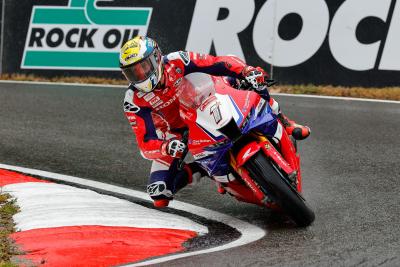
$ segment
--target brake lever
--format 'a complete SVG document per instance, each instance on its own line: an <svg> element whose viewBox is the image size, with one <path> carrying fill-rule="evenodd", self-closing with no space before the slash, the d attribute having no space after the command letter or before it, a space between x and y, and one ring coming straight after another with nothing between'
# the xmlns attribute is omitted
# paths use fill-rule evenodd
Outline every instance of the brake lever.
<svg viewBox="0 0 400 267"><path fill-rule="evenodd" d="M266 85L268 88L274 86L276 83L277 85L277 81L272 79L267 79L266 81Z"/></svg>
<svg viewBox="0 0 400 267"><path fill-rule="evenodd" d="M258 89L254 89L246 80L241 80L238 89L241 90L256 90ZM277 81L273 79L266 79L265 82L260 86L267 86L265 87L269 88L277 84Z"/></svg>

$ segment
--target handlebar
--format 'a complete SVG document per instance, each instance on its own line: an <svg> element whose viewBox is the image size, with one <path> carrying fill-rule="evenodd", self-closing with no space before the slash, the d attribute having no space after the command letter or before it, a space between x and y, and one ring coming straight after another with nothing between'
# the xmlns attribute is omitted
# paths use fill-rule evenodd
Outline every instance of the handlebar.
<svg viewBox="0 0 400 267"><path fill-rule="evenodd" d="M245 80L241 80L238 89L241 89L246 90L251 89L253 90L252 86ZM278 82L272 79L267 79L265 80L266 82L260 85L262 86L266 86L268 88L274 86Z"/></svg>
<svg viewBox="0 0 400 267"><path fill-rule="evenodd" d="M182 140L181 140L186 146L186 147L183 153L181 158L179 158L178 163L178 171L181 171L183 168L184 164L184 160L189 150L188 149L189 130L185 130L182 135Z"/></svg>

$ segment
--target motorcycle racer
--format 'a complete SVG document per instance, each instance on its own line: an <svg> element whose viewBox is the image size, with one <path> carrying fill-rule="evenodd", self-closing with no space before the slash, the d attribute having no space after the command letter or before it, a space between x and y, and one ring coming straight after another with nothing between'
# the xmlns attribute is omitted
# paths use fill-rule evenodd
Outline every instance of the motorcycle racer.
<svg viewBox="0 0 400 267"><path fill-rule="evenodd" d="M247 66L243 61L233 56L214 56L192 52L178 51L163 56L156 42L149 37L138 36L125 43L120 52L120 69L130 84L124 98L124 112L136 136L137 143L144 158L152 160L150 175L147 191L153 200L156 207L166 207L173 196L178 190L208 174L195 163L186 164L183 170L178 170L178 160L182 155L187 145L181 141L181 136L186 127L179 115L179 97L180 93L177 89L184 76L194 72L201 72L216 76L225 76L247 81L255 90L259 89L259 85L264 84L267 75L264 70L258 67ZM259 93L268 100L275 113L280 119L288 133L298 140L308 137L310 133L310 128L299 125L289 119L280 112L279 105L274 99L270 97L266 89Z"/></svg>

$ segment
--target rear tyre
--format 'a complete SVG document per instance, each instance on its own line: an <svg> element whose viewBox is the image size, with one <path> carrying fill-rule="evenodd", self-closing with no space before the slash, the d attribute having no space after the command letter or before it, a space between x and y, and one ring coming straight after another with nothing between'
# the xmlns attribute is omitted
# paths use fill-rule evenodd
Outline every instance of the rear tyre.
<svg viewBox="0 0 400 267"><path fill-rule="evenodd" d="M259 152L247 162L246 166L252 178L260 186L261 190L265 193L275 202L280 206L283 210L298 226L303 227L309 226L315 220L315 214L308 206L305 201L289 182L285 181L285 180L268 159L262 152Z"/></svg>

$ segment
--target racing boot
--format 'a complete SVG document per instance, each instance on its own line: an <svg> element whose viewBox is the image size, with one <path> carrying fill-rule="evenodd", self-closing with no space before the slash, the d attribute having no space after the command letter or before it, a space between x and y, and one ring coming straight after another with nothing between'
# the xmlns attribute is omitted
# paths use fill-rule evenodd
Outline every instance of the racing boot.
<svg viewBox="0 0 400 267"><path fill-rule="evenodd" d="M151 184L146 188L148 192L152 198L154 207L159 208L164 208L168 206L170 201L173 200L173 194L182 189L188 185L192 186L197 184L204 177L208 177L208 173L198 164L196 162L185 164L184 170L176 174L174 181L175 183L174 188L177 190L171 194L171 191L166 188L166 184L163 185L158 182ZM157 195L151 194L152 190L158 193ZM164 192L164 194L160 194L159 191Z"/></svg>
<svg viewBox="0 0 400 267"><path fill-rule="evenodd" d="M278 118L285 128L286 132L290 135L292 135L294 139L299 140L303 140L307 138L310 135L311 131L309 127L298 124L295 121L291 120L280 112L278 115Z"/></svg>

